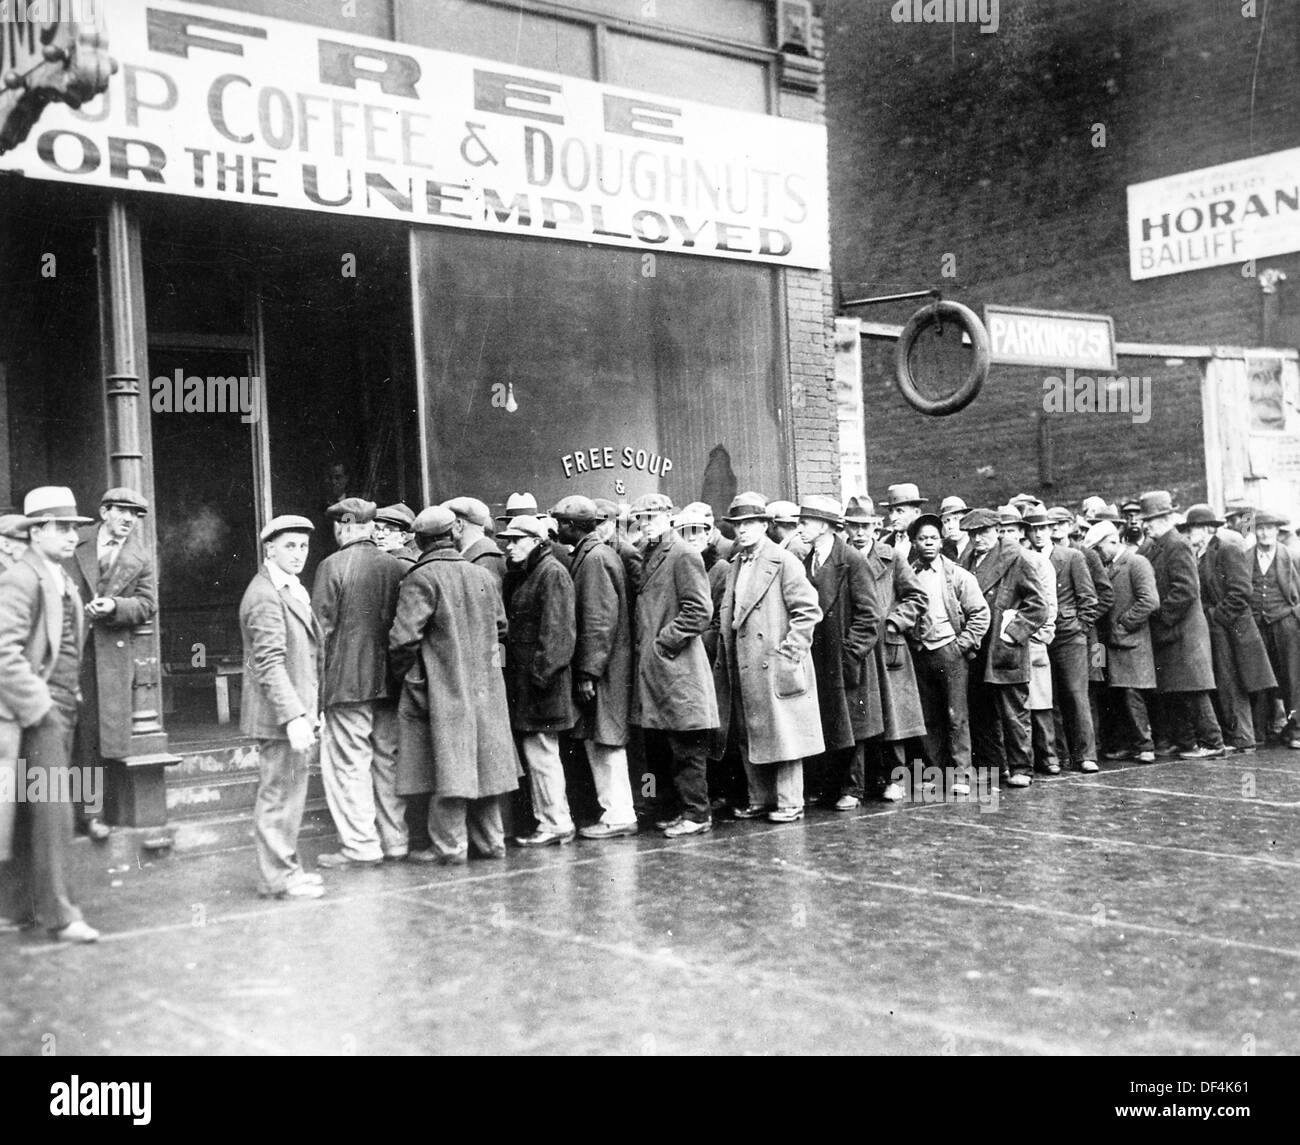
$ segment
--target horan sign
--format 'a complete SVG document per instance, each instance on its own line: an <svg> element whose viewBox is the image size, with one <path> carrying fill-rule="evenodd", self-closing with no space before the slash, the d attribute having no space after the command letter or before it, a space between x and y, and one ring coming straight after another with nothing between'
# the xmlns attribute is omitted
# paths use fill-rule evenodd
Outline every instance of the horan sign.
<svg viewBox="0 0 1300 1145"><path fill-rule="evenodd" d="M1110 316L1034 310L993 305L985 305L984 320L990 338L990 360L992 364L1058 367L1085 370L1113 371L1117 369L1113 322Z"/></svg>

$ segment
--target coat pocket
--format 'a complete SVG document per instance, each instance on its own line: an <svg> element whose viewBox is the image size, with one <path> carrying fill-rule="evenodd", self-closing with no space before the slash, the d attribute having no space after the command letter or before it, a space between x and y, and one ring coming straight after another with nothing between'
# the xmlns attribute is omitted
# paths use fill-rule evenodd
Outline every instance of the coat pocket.
<svg viewBox="0 0 1300 1145"><path fill-rule="evenodd" d="M792 662L784 655L776 654L773 681L776 697L781 698L789 698L801 695L808 691L807 668L807 659L803 658L797 662Z"/></svg>
<svg viewBox="0 0 1300 1145"><path fill-rule="evenodd" d="M1023 670L1024 664L1023 655L1025 646L1008 644L999 638L995 637L992 642L990 657L990 666L995 670L1005 671L1010 670Z"/></svg>

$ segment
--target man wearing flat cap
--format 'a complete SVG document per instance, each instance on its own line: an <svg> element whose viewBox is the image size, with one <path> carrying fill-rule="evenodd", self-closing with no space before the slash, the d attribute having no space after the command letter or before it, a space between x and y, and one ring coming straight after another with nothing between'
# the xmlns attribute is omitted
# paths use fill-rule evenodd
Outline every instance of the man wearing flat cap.
<svg viewBox="0 0 1300 1145"><path fill-rule="evenodd" d="M789 551L801 562L807 555L807 548L798 533L799 507L792 501L776 500L769 503L768 508L770 515L767 532L770 539L780 547Z"/></svg>
<svg viewBox="0 0 1300 1145"><path fill-rule="evenodd" d="M1255 547L1250 561L1252 576L1251 609L1264 641L1288 720L1281 734L1288 748L1300 750L1300 643L1300 563L1278 540L1278 532L1288 520L1269 511L1261 510L1254 514ZM1256 723L1262 738L1268 714L1257 710Z"/></svg>
<svg viewBox="0 0 1300 1145"><path fill-rule="evenodd" d="M401 582L396 616L389 639L390 667L401 683L399 774L399 792L404 795L430 794L427 824L432 848L413 857L455 866L468 861L471 845L479 858L500 859L506 855L501 798L516 789L521 772L509 720L503 716L507 703L500 648L506 629L506 615L494 574L465 560L451 537L456 516L442 506L427 508L416 518L413 529L422 557Z"/></svg>
<svg viewBox="0 0 1300 1145"><path fill-rule="evenodd" d="M1254 702L1276 687L1277 681L1251 607L1252 592L1251 557L1232 533L1233 541L1224 541L1224 521L1216 516L1208 504L1191 505L1180 528L1197 556L1201 590L1201 602L1209 627L1214 677L1217 685L1218 713L1226 745L1239 753L1253 753L1256 749Z"/></svg>
<svg viewBox="0 0 1300 1145"><path fill-rule="evenodd" d="M825 754L817 760L805 762L805 778L816 797L831 798L837 810L852 810L861 804L865 788L865 742L880 731L879 698L871 689L867 662L879 636L882 618L873 578L864 557L833 531L844 522L842 506L832 497L810 494L800 500L800 535L811 551L803 564L816 593L823 616L814 629L811 656L816 678Z"/></svg>
<svg viewBox="0 0 1300 1145"><path fill-rule="evenodd" d="M74 559L67 568L86 605L86 615L90 625L90 644L82 660L82 706L75 739L75 756L80 766L97 767L108 759L120 760L129 756L132 715L132 693L135 671L133 628L151 621L157 610L156 581L152 558L141 534L149 503L136 491L122 486L106 490L99 503L100 522L81 529ZM84 806L80 809L79 826L93 838L104 839L109 833L107 826Z"/></svg>
<svg viewBox="0 0 1300 1145"><path fill-rule="evenodd" d="M409 567L392 555L378 550L372 536L376 505L357 497L332 504L325 513L332 522L337 549L320 563L314 579L312 606L320 627L324 653L324 671L321 683L322 726L320 759L323 787L339 839L339 850L319 855L317 865L328 868L362 867L405 858L409 848L404 805L396 791L397 715L388 666L388 637L395 613L399 582Z"/></svg>
<svg viewBox="0 0 1300 1145"><path fill-rule="evenodd" d="M79 698L79 677L86 623L80 595L64 569L77 544L77 527L92 523L78 514L71 489L51 486L31 490L24 500L24 516L29 527L30 547L15 564L0 575L0 767L16 778L18 760L23 761L27 777L44 778L47 798L28 802L0 801L0 913L17 925L34 924L43 927L58 941L84 943L97 941L99 932L85 923L68 881L69 856L74 814L67 796L76 792L60 779L69 775Z"/></svg>
<svg viewBox="0 0 1300 1145"><path fill-rule="evenodd" d="M922 497L917 486L911 483L900 483L888 487L885 505L887 513L888 529L882 540L905 562L909 561L911 543L908 533L909 526L920 514L928 499Z"/></svg>
<svg viewBox="0 0 1300 1145"><path fill-rule="evenodd" d="M0 573L12 566L27 549L28 527L26 518L19 514L5 514L0 517Z"/></svg>
<svg viewBox="0 0 1300 1145"><path fill-rule="evenodd" d="M485 503L472 497L463 496L453 498L443 503L442 507L452 512L455 518L451 532L454 543L464 559L472 564L483 568L494 576L499 587L503 584L506 571L506 559L498 544L487 535L487 530L491 524L490 510Z"/></svg>
<svg viewBox="0 0 1300 1145"><path fill-rule="evenodd" d="M307 517L283 514L272 519L259 534L265 559L244 593L239 612L245 667L240 730L256 740L259 752L260 780L253 811L255 845L260 876L259 895L274 898L318 898L324 893L320 875L304 871L297 850L320 703L323 639L307 590L298 579L307 558L314 526Z"/></svg>
<svg viewBox="0 0 1300 1145"><path fill-rule="evenodd" d="M1185 538L1176 530L1174 516L1176 509L1168 491L1150 491L1140 497L1142 526L1150 542L1143 552L1152 565L1161 606L1149 618L1163 728L1180 759L1222 758L1226 753L1222 733L1208 695L1215 688L1209 627L1200 600L1200 579L1195 556Z"/></svg>
<svg viewBox="0 0 1300 1145"><path fill-rule="evenodd" d="M596 531L598 538L617 553L623 563L628 593L630 615L635 615L635 603L640 581L642 565L642 555L638 548L620 534L620 520L623 515L618 504L607 499L597 498L593 500L601 516Z"/></svg>
<svg viewBox="0 0 1300 1145"><path fill-rule="evenodd" d="M763 496L749 491L733 499L726 520L736 529L736 550L717 624L721 635L714 677L720 723L713 754L720 759L729 731L735 734L748 780L748 806L734 810L738 818L765 816L772 822L793 822L804 816L803 759L824 753L816 679L810 656L814 630L823 617L816 592L799 560L767 538L768 507Z"/></svg>
<svg viewBox="0 0 1300 1145"><path fill-rule="evenodd" d="M407 505L400 503L377 509L373 524L372 538L376 547L397 559L408 567L418 559L419 551L412 541L412 530L415 514Z"/></svg>

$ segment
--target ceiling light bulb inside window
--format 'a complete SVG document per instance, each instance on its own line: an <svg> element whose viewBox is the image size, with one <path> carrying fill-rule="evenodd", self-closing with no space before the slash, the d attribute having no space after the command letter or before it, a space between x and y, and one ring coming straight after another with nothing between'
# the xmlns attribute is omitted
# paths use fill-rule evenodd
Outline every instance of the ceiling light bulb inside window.
<svg viewBox="0 0 1300 1145"><path fill-rule="evenodd" d="M507 399L504 407L508 413L512 413L516 412L518 408L518 404L513 393L513 384L509 382L508 387Z"/></svg>

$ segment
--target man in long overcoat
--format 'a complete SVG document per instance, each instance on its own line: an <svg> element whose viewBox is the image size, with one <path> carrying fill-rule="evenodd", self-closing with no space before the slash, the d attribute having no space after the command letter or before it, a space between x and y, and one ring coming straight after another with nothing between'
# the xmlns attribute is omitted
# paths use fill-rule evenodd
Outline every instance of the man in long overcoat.
<svg viewBox="0 0 1300 1145"><path fill-rule="evenodd" d="M702 638L713 617L709 585L701 556L671 529L672 501L664 494L646 494L636 500L630 509L645 539L636 605L636 667L631 720L644 730L647 760L670 756L673 800L664 799L665 815L655 825L669 837L689 836L713 829L707 777L708 734L720 724L712 674Z"/></svg>
<svg viewBox="0 0 1300 1145"><path fill-rule="evenodd" d="M1083 551L1071 543L1071 531L1075 523L1074 515L1060 506L1049 511L1051 545L1045 550L1052 562L1056 580L1057 612L1054 637L1048 647L1053 682L1054 730L1058 755L1063 764L1072 763L1083 772L1097 772L1098 744L1090 691L1092 648L1095 636L1095 618L1113 604L1113 591L1097 554Z"/></svg>
<svg viewBox="0 0 1300 1145"><path fill-rule="evenodd" d="M1113 749L1106 753L1107 760L1135 759L1144 763L1156 762L1148 710L1142 692L1156 687L1155 665L1148 620L1160 603L1153 571L1148 560L1123 543L1116 523L1100 519L1084 537L1084 546L1101 556L1114 592L1110 610L1098 617L1098 632L1106 648L1106 700L1104 707L1114 730Z"/></svg>
<svg viewBox="0 0 1300 1145"><path fill-rule="evenodd" d="M1257 750L1252 698L1275 687L1277 682L1251 608L1250 558L1235 533L1232 542L1226 542L1216 531L1225 523L1216 517L1208 503L1190 506L1184 523L1179 526L1197 555L1202 604L1209 627L1214 675L1218 690L1218 711L1226 745L1243 754Z"/></svg>
<svg viewBox="0 0 1300 1145"><path fill-rule="evenodd" d="M506 570L506 558L500 547L487 533L491 520L491 512L486 504L475 498L462 496L445 501L442 507L448 509L455 515L456 521L452 533L456 546L466 561L484 568L493 574L500 588L503 583Z"/></svg>
<svg viewBox="0 0 1300 1145"><path fill-rule="evenodd" d="M1028 688L1028 705L1030 713L1032 750L1036 770L1055 775L1061 771L1056 739L1052 665L1049 648L1055 635L1058 611L1056 569L1046 551L1051 549L1050 523L1037 503L1022 501L1024 516L1014 504L1000 506L998 512L1000 536L1015 538L1021 546L1023 557L1035 574L1047 608L1047 620L1030 636L1030 670Z"/></svg>
<svg viewBox="0 0 1300 1145"><path fill-rule="evenodd" d="M1168 491L1152 491L1141 495L1141 519L1149 542L1142 552L1152 564L1160 605L1149 621L1156 669L1157 685L1166 730L1180 758L1195 759L1226 755L1222 734L1209 697L1215 686L1209 629L1200 598L1200 579L1195 556L1186 540L1178 533L1173 518L1175 509Z"/></svg>
<svg viewBox="0 0 1300 1145"><path fill-rule="evenodd" d="M506 712L507 702L500 650L507 619L494 575L464 560L450 535L455 517L447 508L435 507L422 511L413 525L422 556L400 584L396 615L389 638L390 669L400 682L398 789L404 796L430 792L428 827L434 859L447 865L466 862L471 844L481 858L502 858L505 852L501 797L517 789L520 765Z"/></svg>
<svg viewBox="0 0 1300 1145"><path fill-rule="evenodd" d="M375 505L358 497L332 504L325 512L333 527L337 549L319 564L313 581L312 604L321 629L324 651L324 671L321 683L322 726L320 764L326 797L339 839L339 850L317 856L318 866L340 868L405 859L410 847L404 805L396 790L397 716L388 665L388 639L396 608L398 584L411 566L377 547L372 539Z"/></svg>
<svg viewBox="0 0 1300 1145"><path fill-rule="evenodd" d="M1028 696L1030 637L1047 621L1047 602L1016 538L998 538L996 516L988 510L975 509L961 520L962 529L970 535L972 542L962 566L973 573L990 609L990 626L970 673L970 711L976 765L1009 771L1008 786L1028 787L1034 778Z"/></svg>
<svg viewBox="0 0 1300 1145"><path fill-rule="evenodd" d="M148 511L148 503L137 491L117 486L104 492L99 506L100 522L80 529L77 549L67 568L85 605L91 636L81 667L82 704L74 739L74 757L80 767L101 767L104 760L121 760L129 756L135 664L132 629L151 620L157 609L156 581L152 558L142 538L141 520ZM79 807L79 826L94 839L106 839L110 831L98 816L87 812Z"/></svg>
<svg viewBox="0 0 1300 1145"><path fill-rule="evenodd" d="M506 677L511 719L526 764L533 809L538 825L532 834L515 839L521 847L569 844L577 834L569 807L559 734L573 727L577 715L573 704L571 664L576 644L574 581L554 554L547 527L540 518L525 514L513 517L499 536L506 544L509 567L503 587L508 620Z"/></svg>
<svg viewBox="0 0 1300 1145"><path fill-rule="evenodd" d="M864 741L881 731L883 722L871 718L878 710L878 696L872 712L867 662L879 636L882 617L874 581L865 558L833 531L844 522L842 507L833 498L808 494L800 503L800 535L810 550L804 564L824 615L813 633L812 654L826 752L821 761L827 792L833 791L837 810L851 810L861 804L865 785Z"/></svg>
<svg viewBox="0 0 1300 1145"><path fill-rule="evenodd" d="M285 515L271 519L260 534L265 560L243 595L239 613L244 655L244 678L240 730L258 741L260 777L253 812L255 845L260 875L259 895L277 898L317 898L323 893L320 875L303 871L296 846L306 800L311 749L315 743L324 645L307 590L297 578L307 559L313 523L305 517Z"/></svg>
<svg viewBox="0 0 1300 1145"><path fill-rule="evenodd" d="M766 531L769 518L766 500L755 492L745 492L733 499L726 520L736 528L736 549L719 620L720 650L713 670L719 714L719 742L734 729L748 780L749 804L737 816L748 819L765 813L772 822L792 822L804 817L803 758L823 753L825 745L821 730L816 678L809 655L815 627L822 618L816 592L798 559L768 538Z"/></svg>
<svg viewBox="0 0 1300 1145"><path fill-rule="evenodd" d="M1283 741L1292 749L1300 749L1300 652L1300 564L1289 550L1278 541L1279 530L1288 521L1264 509L1254 515L1255 544L1249 552L1251 575L1251 610L1264 641L1278 684L1283 710L1290 716L1282 732ZM1268 726L1268 715L1262 704L1255 721L1262 739Z"/></svg>
<svg viewBox="0 0 1300 1145"><path fill-rule="evenodd" d="M625 571L618 554L595 533L601 517L593 500L577 495L562 499L550 513L557 522L560 543L572 546L571 572L575 594L576 641L572 667L577 704L577 721L571 735L583 742L602 813L599 822L579 829L583 838L600 839L637 834L638 828L629 775L627 753L632 662L632 648Z"/></svg>

